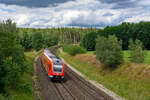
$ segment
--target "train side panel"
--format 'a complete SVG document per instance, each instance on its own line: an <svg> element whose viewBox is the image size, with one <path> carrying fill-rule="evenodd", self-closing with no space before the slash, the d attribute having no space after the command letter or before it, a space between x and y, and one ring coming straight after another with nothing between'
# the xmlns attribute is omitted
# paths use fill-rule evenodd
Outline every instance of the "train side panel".
<svg viewBox="0 0 150 100"><path fill-rule="evenodd" d="M52 59L47 56L44 52L44 50L42 50L42 61L47 72L49 77L52 78L57 77L64 78L64 70L65 66L64 61L62 67L62 72L60 73L54 72L53 69L54 71L53 66L54 68Z"/></svg>

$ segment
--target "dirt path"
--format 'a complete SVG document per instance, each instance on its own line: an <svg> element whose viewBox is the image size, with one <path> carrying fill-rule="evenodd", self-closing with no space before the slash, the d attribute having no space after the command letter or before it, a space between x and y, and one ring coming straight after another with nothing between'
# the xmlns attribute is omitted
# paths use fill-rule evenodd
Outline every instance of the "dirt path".
<svg viewBox="0 0 150 100"><path fill-rule="evenodd" d="M74 72L66 65L65 68L65 78L63 82L61 83L57 82L53 82L49 79L47 74L45 70L41 61L41 57L38 57L36 66L37 68L37 72L39 76L40 85L42 93L43 100L114 100L109 96L107 95L103 92L97 88L93 85L88 82L83 78ZM58 47L54 47L56 48L52 48L51 51L55 54L56 54Z"/></svg>
<svg viewBox="0 0 150 100"><path fill-rule="evenodd" d="M40 89L39 82L37 78L38 77L37 74L37 61L39 58L39 56L37 56L34 61L33 66L34 72L33 73L32 80L33 78L34 87L34 91L36 98L36 100L41 100L42 99Z"/></svg>

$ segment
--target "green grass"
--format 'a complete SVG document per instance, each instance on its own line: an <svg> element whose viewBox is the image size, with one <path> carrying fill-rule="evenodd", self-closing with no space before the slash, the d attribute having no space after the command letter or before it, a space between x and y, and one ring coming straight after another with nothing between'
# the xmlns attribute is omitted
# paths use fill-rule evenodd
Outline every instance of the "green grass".
<svg viewBox="0 0 150 100"><path fill-rule="evenodd" d="M128 60L129 62L130 58L130 52L128 51L123 51L123 56L124 60Z"/></svg>
<svg viewBox="0 0 150 100"><path fill-rule="evenodd" d="M88 51L87 54L91 55L95 55L97 53L94 51Z"/></svg>
<svg viewBox="0 0 150 100"><path fill-rule="evenodd" d="M146 53L144 63L146 64L150 64L150 51L146 51ZM128 60L129 62L130 58L130 52L128 51L123 51L123 54L124 60Z"/></svg>
<svg viewBox="0 0 150 100"><path fill-rule="evenodd" d="M69 64L73 66L79 71L86 77L90 79L94 80L103 85L107 88L113 91L119 95L127 99L128 100L150 100L150 80L149 76L148 76L142 72L144 68L146 67L141 65L141 66L134 69L130 67L130 62L128 61L123 64L116 69L112 70L111 70L107 68L98 68L95 64L89 65L86 60L76 58L75 56L71 56L68 54L59 50L58 53L58 55L66 60ZM124 59L128 59L129 55L129 53L128 51L124 51ZM149 55L147 55L146 58L145 62L147 63ZM91 55L91 51L90 53L87 53L87 55ZM149 50L148 53L150 53Z"/></svg>
<svg viewBox="0 0 150 100"><path fill-rule="evenodd" d="M150 51L147 51L146 54L145 61L144 62L148 64L150 64Z"/></svg>
<svg viewBox="0 0 150 100"><path fill-rule="evenodd" d="M32 51L34 52L25 52L26 59L28 63L28 68L27 72L25 72L23 76L21 78L21 83L20 81L19 85L25 84L23 83L29 84L32 90L32 93L28 93L21 91L19 91L11 89L10 91L12 98L12 100L35 100L35 97L33 87L32 75L33 73L33 64L35 57L39 52Z"/></svg>

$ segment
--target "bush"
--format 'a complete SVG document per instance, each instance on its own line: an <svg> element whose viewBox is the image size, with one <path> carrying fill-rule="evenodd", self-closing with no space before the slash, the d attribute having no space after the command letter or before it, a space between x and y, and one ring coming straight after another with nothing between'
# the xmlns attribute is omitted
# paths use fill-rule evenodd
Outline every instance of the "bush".
<svg viewBox="0 0 150 100"><path fill-rule="evenodd" d="M33 90L32 91L32 86L31 88L30 84L26 83L22 84L21 84L16 87L16 88L18 91L26 93L31 94Z"/></svg>
<svg viewBox="0 0 150 100"><path fill-rule="evenodd" d="M96 32L91 32L83 36L82 41L81 39L81 44L80 45L85 48L86 48L86 50L90 51L94 51L95 49L96 42L97 34Z"/></svg>
<svg viewBox="0 0 150 100"><path fill-rule="evenodd" d="M73 56L77 54L87 53L85 52L87 51L83 48L77 45L63 45L63 51L67 52L68 53Z"/></svg>
<svg viewBox="0 0 150 100"><path fill-rule="evenodd" d="M32 37L26 32L24 33L23 34L23 35L20 39L20 44L25 48L23 49L27 50L32 48Z"/></svg>
<svg viewBox="0 0 150 100"><path fill-rule="evenodd" d="M0 94L0 100L13 100L11 97L3 95L4 94Z"/></svg>
<svg viewBox="0 0 150 100"><path fill-rule="evenodd" d="M122 42L118 41L117 37L116 37L112 35L107 38L103 37L98 37L96 41L96 55L97 59L99 59L102 63L107 65L111 67L115 67L119 64L122 63L123 59L123 57L121 43Z"/></svg>
<svg viewBox="0 0 150 100"><path fill-rule="evenodd" d="M136 39L134 43L132 39L130 39L129 44L130 42L129 46L130 52L130 57L132 62L136 63L140 63L144 62L145 51L142 49L143 45L141 41Z"/></svg>

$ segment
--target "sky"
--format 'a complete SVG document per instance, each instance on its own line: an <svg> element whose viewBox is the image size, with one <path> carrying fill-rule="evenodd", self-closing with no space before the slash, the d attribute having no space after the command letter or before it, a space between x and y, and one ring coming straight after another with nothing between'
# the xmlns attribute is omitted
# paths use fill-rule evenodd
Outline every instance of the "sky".
<svg viewBox="0 0 150 100"><path fill-rule="evenodd" d="M142 21L150 21L150 0L0 0L0 21L10 19L17 24L18 27L24 27L41 28L62 27L98 27L103 28L107 26L118 25L122 23L123 22L132 22L136 23Z"/></svg>

